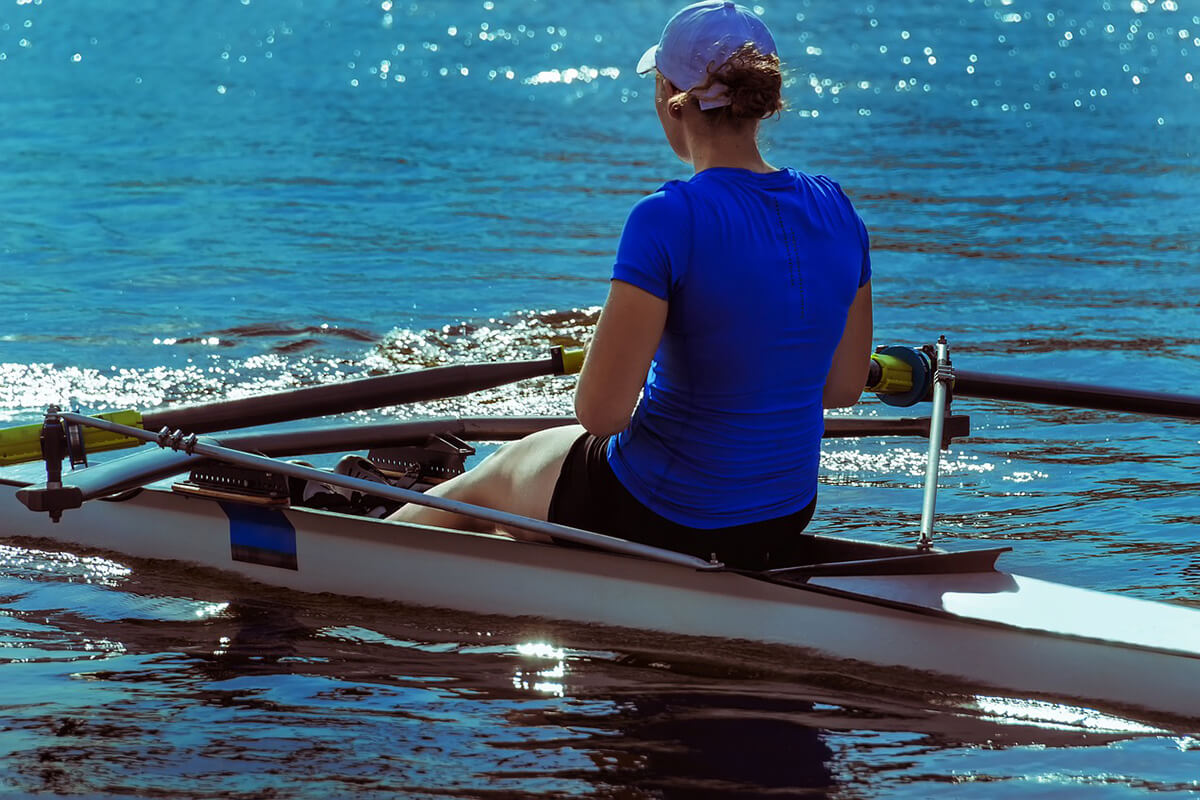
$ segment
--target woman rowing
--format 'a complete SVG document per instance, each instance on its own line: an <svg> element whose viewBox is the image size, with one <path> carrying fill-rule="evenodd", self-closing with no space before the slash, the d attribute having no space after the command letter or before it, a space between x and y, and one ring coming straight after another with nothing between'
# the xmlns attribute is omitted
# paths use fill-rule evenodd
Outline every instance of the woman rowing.
<svg viewBox="0 0 1200 800"><path fill-rule="evenodd" d="M671 181L633 206L619 242L610 288L576 388L575 409L581 425L547 430L503 447L469 472L434 488L431 493L755 569L783 565L796 556L815 506L824 408L853 405L864 387L873 338L868 233L837 183L788 168L778 170L763 159L756 140L760 121L782 110L780 65L772 35L754 13L732 2L710 1L687 6L668 22L658 43L644 53L637 71L655 73L655 106L668 144L696 172L688 182ZM480 525L466 518L410 504L392 519L462 528Z"/></svg>

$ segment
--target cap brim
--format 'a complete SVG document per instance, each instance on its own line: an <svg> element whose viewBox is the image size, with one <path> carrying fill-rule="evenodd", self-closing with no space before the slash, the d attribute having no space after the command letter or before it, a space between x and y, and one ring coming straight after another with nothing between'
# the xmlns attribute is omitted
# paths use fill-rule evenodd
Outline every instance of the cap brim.
<svg viewBox="0 0 1200 800"><path fill-rule="evenodd" d="M636 69L637 74L643 75L648 73L656 68L656 57L659 45L655 44L646 50L639 60Z"/></svg>

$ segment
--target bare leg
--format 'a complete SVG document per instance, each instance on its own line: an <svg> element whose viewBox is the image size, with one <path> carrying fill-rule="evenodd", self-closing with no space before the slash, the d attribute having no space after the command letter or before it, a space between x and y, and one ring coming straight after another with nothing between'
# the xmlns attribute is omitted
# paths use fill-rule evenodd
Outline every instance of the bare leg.
<svg viewBox="0 0 1200 800"><path fill-rule="evenodd" d="M563 463L570 447L585 431L581 425L571 425L536 432L518 441L504 445L474 468L428 490L427 494L466 502L542 520L547 520L549 504ZM409 503L392 514L388 519L464 530L495 531L495 525L482 520ZM541 538L534 534L512 531L517 538Z"/></svg>

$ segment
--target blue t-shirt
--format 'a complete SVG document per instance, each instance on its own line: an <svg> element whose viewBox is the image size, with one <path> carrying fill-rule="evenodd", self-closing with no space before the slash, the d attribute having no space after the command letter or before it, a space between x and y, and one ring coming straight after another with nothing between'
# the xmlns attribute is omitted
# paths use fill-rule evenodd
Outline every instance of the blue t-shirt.
<svg viewBox="0 0 1200 800"><path fill-rule="evenodd" d="M648 374L641 400L627 429L610 440L607 457L616 477L640 502L665 518L693 528L711 529L772 519L802 510L815 496L823 422L822 394L825 380L857 290L870 279L867 229L836 182L786 169L764 175L736 168L711 168L685 182L673 181L637 203L629 215L619 245L612 275L670 303L663 337Z"/></svg>

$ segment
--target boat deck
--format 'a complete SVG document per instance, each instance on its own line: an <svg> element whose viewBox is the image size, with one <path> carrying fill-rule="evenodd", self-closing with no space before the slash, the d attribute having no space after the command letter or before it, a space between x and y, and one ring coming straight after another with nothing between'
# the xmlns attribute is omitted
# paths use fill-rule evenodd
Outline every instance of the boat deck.
<svg viewBox="0 0 1200 800"><path fill-rule="evenodd" d="M1195 608L1151 601L1058 584L1011 573L997 571L940 575L844 576L814 577L807 582L809 586L857 596L871 597L899 607L916 608L966 619L1064 636L1118 642L1125 646L1181 653L1200 659L1200 619Z"/></svg>

